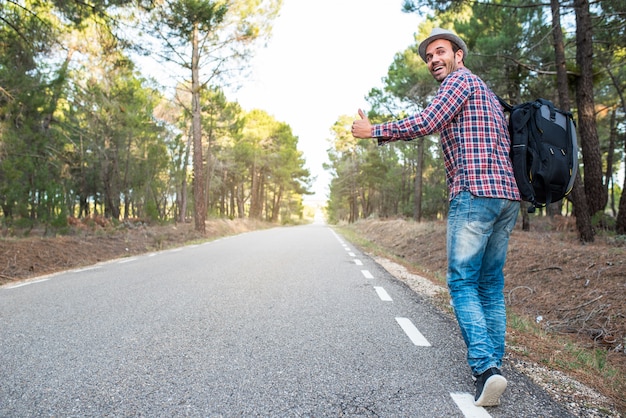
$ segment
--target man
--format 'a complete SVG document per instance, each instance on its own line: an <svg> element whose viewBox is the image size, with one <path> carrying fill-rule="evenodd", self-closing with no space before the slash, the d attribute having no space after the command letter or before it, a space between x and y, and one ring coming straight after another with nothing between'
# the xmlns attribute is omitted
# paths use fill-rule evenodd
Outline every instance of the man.
<svg viewBox="0 0 626 418"><path fill-rule="evenodd" d="M379 145L398 140L409 140L436 132L440 133L450 200L447 227L447 250L448 258L447 281L456 317L467 347L467 360L475 379L476 388L475 405L480 406L498 406L507 383L500 370L504 353L506 322L503 273L509 237L514 227L519 210L520 198L509 157L510 141L506 120L497 98L484 82L464 66L464 60L468 53L466 43L451 31L435 28L429 37L419 45L419 52L433 76L441 85L434 99L422 112L394 122L372 125L363 112L359 110L360 119L353 122L352 133L356 138L377 138Z"/></svg>

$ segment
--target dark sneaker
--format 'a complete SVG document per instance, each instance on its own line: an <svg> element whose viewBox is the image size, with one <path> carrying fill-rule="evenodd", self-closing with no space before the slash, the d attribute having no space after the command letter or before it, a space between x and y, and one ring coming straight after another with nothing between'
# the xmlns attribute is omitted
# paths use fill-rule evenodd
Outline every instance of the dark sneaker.
<svg viewBox="0 0 626 418"><path fill-rule="evenodd" d="M501 374L497 368L494 367L489 369L477 377L475 384L476 386L476 392L474 404L477 406L496 406L500 404L500 398L507 386L507 381Z"/></svg>

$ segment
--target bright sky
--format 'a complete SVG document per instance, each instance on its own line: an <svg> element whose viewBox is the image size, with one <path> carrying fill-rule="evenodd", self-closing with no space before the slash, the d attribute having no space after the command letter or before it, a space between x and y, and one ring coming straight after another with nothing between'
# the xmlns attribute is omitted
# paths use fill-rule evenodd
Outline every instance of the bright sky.
<svg viewBox="0 0 626 418"><path fill-rule="evenodd" d="M318 180L312 185L316 195L308 200L326 200L328 193L329 174L321 166L327 159L331 127L341 115L356 115L358 107L368 108L364 98L373 87L380 87L395 54L404 50L414 42L414 36L421 18L415 14L402 14L402 0L284 0L280 15L273 25L273 35L266 48L258 51L252 62L252 75L237 93L229 93L229 100L238 102L245 110L262 109L280 121L288 124L299 139L299 149L303 152L308 168Z"/></svg>

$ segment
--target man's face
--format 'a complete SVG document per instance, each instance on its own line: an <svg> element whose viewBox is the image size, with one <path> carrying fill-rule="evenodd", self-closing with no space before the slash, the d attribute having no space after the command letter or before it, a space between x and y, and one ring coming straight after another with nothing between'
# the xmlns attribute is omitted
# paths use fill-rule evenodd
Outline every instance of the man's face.
<svg viewBox="0 0 626 418"><path fill-rule="evenodd" d="M443 39L437 39L429 44L426 49L426 61L429 69L434 78L438 81L441 82L450 74L462 65L463 52L459 49L455 54L453 51L452 44L450 41Z"/></svg>

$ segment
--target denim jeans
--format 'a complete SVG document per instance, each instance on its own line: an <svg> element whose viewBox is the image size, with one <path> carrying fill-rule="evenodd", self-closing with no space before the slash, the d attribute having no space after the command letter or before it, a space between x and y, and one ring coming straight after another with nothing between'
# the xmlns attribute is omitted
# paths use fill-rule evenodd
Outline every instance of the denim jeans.
<svg viewBox="0 0 626 418"><path fill-rule="evenodd" d="M447 226L447 245L448 259L447 282L455 314L468 350L467 361L474 375L478 375L492 367L501 367L504 352L506 325L506 314L504 298L504 278L503 269L505 262L509 237L515 225L520 206L519 202L502 199L477 197L467 192L461 192L451 200Z"/></svg>

